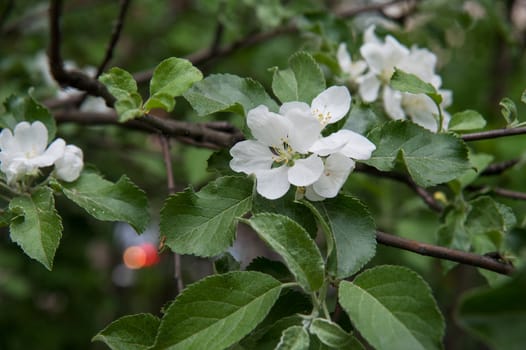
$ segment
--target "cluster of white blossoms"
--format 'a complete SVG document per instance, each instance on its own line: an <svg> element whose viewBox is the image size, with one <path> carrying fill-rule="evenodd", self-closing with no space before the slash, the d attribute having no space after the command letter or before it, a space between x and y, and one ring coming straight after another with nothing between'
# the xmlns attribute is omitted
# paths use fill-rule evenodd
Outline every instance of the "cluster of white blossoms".
<svg viewBox="0 0 526 350"><path fill-rule="evenodd" d="M267 199L277 199L286 194L292 184L304 190L306 198L313 201L336 197L355 165L354 160L368 160L376 147L366 137L344 128L323 138L321 131L328 125L339 121L348 113L352 98L346 87L333 86L320 93L312 102L310 106L303 102L286 102L280 108L279 113L272 113L266 106L261 105L249 111L247 115L247 124L255 139L242 141L234 145L229 152L233 158L229 165L234 171L255 175L257 183L256 188L258 193Z"/></svg>
<svg viewBox="0 0 526 350"><path fill-rule="evenodd" d="M83 167L83 154L81 149L74 145L67 145L63 139L59 138L55 140L48 146L48 131L45 125L41 121L36 121L31 124L25 121L17 124L13 132L5 127L0 133L0 171L5 175L7 184L12 185L23 179L27 176L38 176L40 168L48 167L54 165L54 173L57 178L69 182L75 181L78 178Z"/></svg>
<svg viewBox="0 0 526 350"><path fill-rule="evenodd" d="M437 58L431 51L414 46L409 48L401 44L393 37L388 35L382 40L375 35L375 27L371 26L364 32L364 42L360 49L363 60L352 61L344 43L340 44L337 54L337 58L341 69L352 83L357 85L360 96L364 102L371 103L375 101L381 96L384 108L388 116L396 120L409 118L417 124L434 132L440 129L446 130L451 116L443 110L452 103L452 91L440 89L442 82L441 77L435 73ZM443 101L440 107L443 118L441 128L438 128L439 112L436 105L427 95L402 92L392 89L389 85L390 80L396 68L415 75L422 80L433 85L442 96Z"/></svg>

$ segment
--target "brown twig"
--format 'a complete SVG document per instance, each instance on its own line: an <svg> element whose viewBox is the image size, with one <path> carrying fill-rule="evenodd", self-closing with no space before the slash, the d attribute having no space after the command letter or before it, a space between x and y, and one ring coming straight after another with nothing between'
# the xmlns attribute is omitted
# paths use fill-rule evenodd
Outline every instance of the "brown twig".
<svg viewBox="0 0 526 350"><path fill-rule="evenodd" d="M490 139L504 137L517 135L526 134L526 127L519 127L517 128L508 128L492 130L488 131L465 134L460 137L464 140L468 142L470 141L474 141Z"/></svg>
<svg viewBox="0 0 526 350"><path fill-rule="evenodd" d="M417 185L412 178L404 174L393 172L382 172L373 167L362 164L358 164L355 170L356 171L365 173L379 177L387 178L404 183L414 191L417 195L421 197L423 201L427 204L429 208L437 212L442 212L443 208L433 197L432 195L423 188Z"/></svg>
<svg viewBox="0 0 526 350"><path fill-rule="evenodd" d="M479 175L486 176L499 175L514 166L519 162L519 159L511 159L513 160L509 160L498 163L495 163L491 164L483 170Z"/></svg>
<svg viewBox="0 0 526 350"><path fill-rule="evenodd" d="M173 137L181 142L215 150L230 147L235 143L244 138L243 134L238 130L227 123L222 121L202 123L193 123L182 121L161 118L151 115L121 123L118 120L118 116L113 112L104 113L94 112L86 112L75 110L61 110L53 112L57 122L62 123L72 122L83 125L116 125L145 132L161 133L168 136Z"/></svg>
<svg viewBox="0 0 526 350"><path fill-rule="evenodd" d="M379 244L413 252L418 254L456 262L477 267L506 275L511 275L514 271L514 267L510 264L494 259L488 256L480 255L475 254L420 242L400 237L379 231L376 234L376 239Z"/></svg>

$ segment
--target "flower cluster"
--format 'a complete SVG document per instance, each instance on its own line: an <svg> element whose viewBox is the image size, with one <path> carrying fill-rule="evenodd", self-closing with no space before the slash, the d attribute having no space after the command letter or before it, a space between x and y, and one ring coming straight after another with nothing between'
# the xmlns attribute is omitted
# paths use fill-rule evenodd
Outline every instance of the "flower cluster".
<svg viewBox="0 0 526 350"><path fill-rule="evenodd" d="M337 55L338 61L341 69L352 83L358 86L358 90L362 100L368 103L374 102L381 96L384 108L388 116L394 119L404 119L409 118L417 124L434 132L440 129L446 130L451 116L442 110L443 120L441 128L438 127L438 108L429 97L423 94L413 94L394 90L389 85L390 80L396 68L415 75L425 82L432 84L439 92L444 97L440 109L448 107L452 101L451 91L440 89L442 82L441 77L435 73L437 58L431 51L414 46L409 48L401 44L393 37L388 35L382 40L375 35L375 27L371 26L364 32L364 42L360 49L360 54L364 58L353 63L344 43L340 44Z"/></svg>
<svg viewBox="0 0 526 350"><path fill-rule="evenodd" d="M279 113L272 113L266 106L261 105L249 111L247 115L247 124L255 140L245 140L234 145L230 151L233 158L229 164L234 171L255 175L257 182L256 191L267 199L277 199L286 194L291 184L303 189L308 200L319 200L335 197L355 165L354 160L368 160L376 147L365 137L352 131L343 129L322 138L321 132L326 126L342 119L349 112L351 97L347 88L340 86L333 86L319 94L312 102L310 106L303 102L286 102L280 108Z"/></svg>
<svg viewBox="0 0 526 350"><path fill-rule="evenodd" d="M12 185L28 176L35 176L39 174L39 169L55 165L54 173L57 178L68 182L72 182L78 178L83 167L83 154L81 149L74 145L67 145L63 139L59 138L55 140L48 146L48 132L46 127L41 121L36 121L31 124L25 121L17 124L13 132L5 127L0 133L0 170L6 177L7 184Z"/></svg>

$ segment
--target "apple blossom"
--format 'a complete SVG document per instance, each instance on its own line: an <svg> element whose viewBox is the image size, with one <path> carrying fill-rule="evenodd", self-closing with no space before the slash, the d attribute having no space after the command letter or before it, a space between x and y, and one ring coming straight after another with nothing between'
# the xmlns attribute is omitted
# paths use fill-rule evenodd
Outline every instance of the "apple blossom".
<svg viewBox="0 0 526 350"><path fill-rule="evenodd" d="M43 123L39 121L34 122L31 124L25 121L17 124L13 132L5 127L0 134L0 169L6 176L7 183L12 184L27 175L34 175L38 174L38 169L44 167L53 165L56 160L63 156L66 145L64 140L60 138L55 140L48 146L48 134L47 129Z"/></svg>
<svg viewBox="0 0 526 350"><path fill-rule="evenodd" d="M83 154L82 150L78 147L74 145L67 145L64 152L63 156L55 161L55 173L58 178L64 181L69 182L73 182L79 177L81 172L83 168Z"/></svg>
<svg viewBox="0 0 526 350"><path fill-rule="evenodd" d="M367 69L367 65L365 61L361 60L356 60L358 61L353 62L350 55L347 50L347 47L345 43L341 43L338 48L337 54L337 58L339 66L342 72L346 74L351 82L355 82L357 77L361 75Z"/></svg>

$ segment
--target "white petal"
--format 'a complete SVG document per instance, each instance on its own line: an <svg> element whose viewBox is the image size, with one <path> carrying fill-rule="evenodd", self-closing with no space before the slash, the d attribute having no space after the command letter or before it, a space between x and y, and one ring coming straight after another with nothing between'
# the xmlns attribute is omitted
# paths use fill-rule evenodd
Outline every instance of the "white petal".
<svg viewBox="0 0 526 350"><path fill-rule="evenodd" d="M326 137L320 139L308 150L321 156L326 156L332 153L339 151L348 141L348 134L352 131L343 129L337 132L333 133Z"/></svg>
<svg viewBox="0 0 526 350"><path fill-rule="evenodd" d="M388 86L384 86L383 91L383 102L386 113L392 118L396 120L405 119L405 114L402 108L402 92L394 90Z"/></svg>
<svg viewBox="0 0 526 350"><path fill-rule="evenodd" d="M380 80L373 74L370 73L361 77L357 81L359 84L359 91L360 95L365 102L369 103L373 102L378 98L378 94L381 84Z"/></svg>
<svg viewBox="0 0 526 350"><path fill-rule="evenodd" d="M283 143L287 138L288 132L291 128L291 123L282 116L278 114L269 111L267 107L263 105L261 105L249 111L247 115L247 124L255 138L259 141L268 146L283 147Z"/></svg>
<svg viewBox="0 0 526 350"><path fill-rule="evenodd" d="M230 153L233 158L230 162L230 166L234 171L249 174L255 173L257 171L270 169L273 163L273 155L268 146L254 140L247 140L236 143L230 150Z"/></svg>
<svg viewBox="0 0 526 350"><path fill-rule="evenodd" d="M312 155L305 159L299 159L295 161L294 166L290 167L288 173L288 181L292 184L299 186L307 186L315 182L319 178L323 171L323 161L316 155Z"/></svg>
<svg viewBox="0 0 526 350"><path fill-rule="evenodd" d="M385 45L381 44L370 43L366 43L360 47L360 53L367 63L371 71L375 74L379 74L387 67L392 65L388 57L386 57L387 52L386 51Z"/></svg>
<svg viewBox="0 0 526 350"><path fill-rule="evenodd" d="M352 62L351 63L351 58L347 50L347 47L345 43L340 43L340 44L337 51L337 57L338 63L342 71L346 73L350 73L350 69Z"/></svg>
<svg viewBox="0 0 526 350"><path fill-rule="evenodd" d="M47 145L48 140L48 136L47 129L43 123L39 121L30 124L26 122L22 122L17 124L14 130L14 136L18 145L20 151L34 155L41 154L45 149Z"/></svg>
<svg viewBox="0 0 526 350"><path fill-rule="evenodd" d="M257 192L262 196L268 199L276 199L281 197L286 194L290 187L290 184L287 177L287 173L289 168L285 166L275 168L266 170L257 171L255 175L257 180L256 187Z"/></svg>
<svg viewBox="0 0 526 350"><path fill-rule="evenodd" d="M28 160L38 167L44 167L52 165L53 163L64 155L66 144L64 140L59 138L49 145L49 147L39 156Z"/></svg>
<svg viewBox="0 0 526 350"><path fill-rule="evenodd" d="M306 187L305 194L305 196L308 200L313 201L321 201L325 199L325 197L323 197L317 194L313 188L313 185Z"/></svg>
<svg viewBox="0 0 526 350"><path fill-rule="evenodd" d="M349 72L351 79L355 80L358 76L362 74L367 68L367 63L364 61L362 59L351 64L351 66Z"/></svg>
<svg viewBox="0 0 526 350"><path fill-rule="evenodd" d="M14 141L13 136L11 130L4 128L0 133L0 150L5 151L10 151L14 145Z"/></svg>
<svg viewBox="0 0 526 350"><path fill-rule="evenodd" d="M364 32L364 43L381 43L380 39L376 36L375 31L375 25L370 25Z"/></svg>
<svg viewBox="0 0 526 350"><path fill-rule="evenodd" d="M336 196L347 179L355 164L352 160L339 153L334 153L325 160L325 169L320 179L313 184L313 189L317 194L326 198L332 198Z"/></svg>
<svg viewBox="0 0 526 350"><path fill-rule="evenodd" d="M343 86L332 86L319 94L312 102L311 109L314 115L317 116L321 114L327 118L327 123L335 123L344 117L349 111L351 100L351 96L347 88Z"/></svg>
<svg viewBox="0 0 526 350"><path fill-rule="evenodd" d="M376 147L372 142L362 135L361 135L350 130L341 130L346 132L347 144L338 151L347 157L357 160L366 160L370 158L372 154Z"/></svg>
<svg viewBox="0 0 526 350"><path fill-rule="evenodd" d="M279 113L280 114L288 118L291 117L297 117L312 118L312 115L310 111L310 107L307 103L296 101L288 102L283 104L280 108Z"/></svg>
<svg viewBox="0 0 526 350"><path fill-rule="evenodd" d="M298 102L289 102L282 105L279 112L288 120L291 122L292 127L288 134L288 141L293 150L300 153L306 153L307 151L314 142L320 138L320 133L323 127L319 122L312 114L310 108L306 103Z"/></svg>
<svg viewBox="0 0 526 350"><path fill-rule="evenodd" d="M399 43L395 38L388 34L385 39L386 50L388 54L387 55L389 62L393 67L397 66L406 59L410 55L410 50L405 46Z"/></svg>
<svg viewBox="0 0 526 350"><path fill-rule="evenodd" d="M83 167L83 153L81 149L74 145L67 145L63 156L55 162L55 172L57 177L62 180L69 182L73 182L79 177Z"/></svg>

